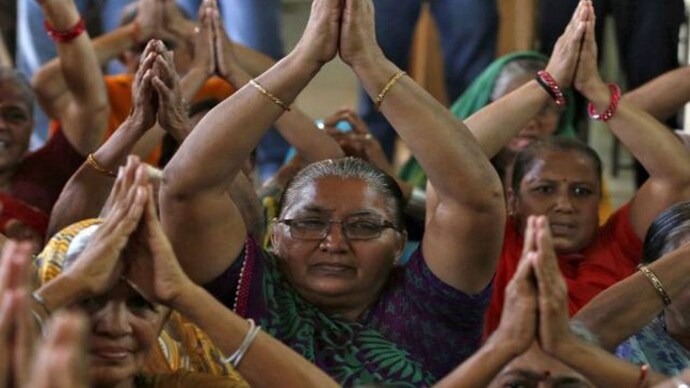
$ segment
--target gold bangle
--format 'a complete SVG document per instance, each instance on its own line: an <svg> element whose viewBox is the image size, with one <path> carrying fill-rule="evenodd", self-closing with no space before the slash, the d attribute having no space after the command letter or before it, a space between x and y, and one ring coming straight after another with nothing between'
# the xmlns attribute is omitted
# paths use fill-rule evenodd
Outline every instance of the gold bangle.
<svg viewBox="0 0 690 388"><path fill-rule="evenodd" d="M375 101L375 108L378 112L384 99L390 90L400 78L407 74L404 70L391 77L381 92L377 97Z"/></svg>
<svg viewBox="0 0 690 388"><path fill-rule="evenodd" d="M87 157L86 162L95 170L104 175L111 177L116 177L117 175L116 173L107 169L100 164L95 158L92 152Z"/></svg>
<svg viewBox="0 0 690 388"><path fill-rule="evenodd" d="M638 270L644 274L652 285L661 298L665 306L671 305L671 300L663 287L661 282L654 272L651 271L648 267L643 264L638 265Z"/></svg>
<svg viewBox="0 0 690 388"><path fill-rule="evenodd" d="M255 80L253 78L248 82L262 94L268 98L274 103L280 107L285 111L291 111L290 107L286 104L280 99L271 93L267 90Z"/></svg>

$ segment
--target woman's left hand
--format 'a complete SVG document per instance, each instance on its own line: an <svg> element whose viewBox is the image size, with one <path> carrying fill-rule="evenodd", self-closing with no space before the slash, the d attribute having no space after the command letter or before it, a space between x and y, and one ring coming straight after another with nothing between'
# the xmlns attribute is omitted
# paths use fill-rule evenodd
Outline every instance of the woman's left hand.
<svg viewBox="0 0 690 388"><path fill-rule="evenodd" d="M17 242L10 240L5 245L0 258L0 386L6 381L14 381L16 386L25 386L30 376L29 364L33 356L33 350L36 339L36 331L31 318L29 305L30 263L33 247L31 243L25 242Z"/></svg>
<svg viewBox="0 0 690 388"><path fill-rule="evenodd" d="M158 106L157 119L159 124L165 131L169 133L180 143L183 141L191 130L191 124L188 117L186 104L183 98L180 83L179 77L175 69L171 52L161 47L162 50L155 60L154 69L154 76L151 81L152 84L157 93L158 101Z"/></svg>
<svg viewBox="0 0 690 388"><path fill-rule="evenodd" d="M589 100L596 103L600 100L607 100L602 102L603 106L607 106L610 93L606 85L601 78L598 67L598 50L596 41L595 30L596 17L594 11L591 1L587 1L588 13L590 15L586 23L586 27L576 74L575 73L574 87Z"/></svg>
<svg viewBox="0 0 690 388"><path fill-rule="evenodd" d="M554 248L547 218L543 215L536 219L535 225L536 237L536 251L534 266L537 281L538 291L539 331L539 342L543 350L554 355L558 354L559 346L575 338L569 327L568 290L559 268L558 261Z"/></svg>
<svg viewBox="0 0 690 388"><path fill-rule="evenodd" d="M383 54L376 40L376 36L374 14L374 6L371 0L344 0L345 4L343 15L343 20L340 32L340 37L339 50L341 59L352 68L368 62L378 54Z"/></svg>
<svg viewBox="0 0 690 388"><path fill-rule="evenodd" d="M179 263L168 239L163 231L158 217L152 188L149 186L148 198L142 219L131 246L126 255L126 268L125 277L130 284L147 299L174 308L175 302L183 292L195 286L184 272Z"/></svg>

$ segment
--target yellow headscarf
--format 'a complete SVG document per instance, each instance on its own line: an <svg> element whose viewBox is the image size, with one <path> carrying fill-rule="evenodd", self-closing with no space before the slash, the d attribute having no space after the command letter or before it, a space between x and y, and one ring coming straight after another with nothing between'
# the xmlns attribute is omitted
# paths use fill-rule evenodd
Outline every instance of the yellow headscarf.
<svg viewBox="0 0 690 388"><path fill-rule="evenodd" d="M195 325L188 321L174 310L165 325L158 339L159 346L153 349L148 357L144 372L150 374L171 373L180 370L185 370L224 376L237 383L236 387L249 387L246 382L230 364L222 361L224 357L221 351L215 347L206 334ZM35 263L38 285L43 285L56 277L62 272L64 261L70 251L70 246L81 232L90 227L100 225L103 221L99 219L88 219L71 225L57 233L48 243L41 253L36 258Z"/></svg>

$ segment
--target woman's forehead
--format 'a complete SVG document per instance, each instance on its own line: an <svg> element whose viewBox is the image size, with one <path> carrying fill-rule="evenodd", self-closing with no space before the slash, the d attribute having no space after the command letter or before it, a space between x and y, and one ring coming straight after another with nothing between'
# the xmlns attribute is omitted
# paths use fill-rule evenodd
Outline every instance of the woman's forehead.
<svg viewBox="0 0 690 388"><path fill-rule="evenodd" d="M348 214L352 213L362 214L366 213L381 214L386 214L386 196L361 179L355 178L325 177L313 181L298 188L290 197L291 201L285 205L284 213L320 213L329 214L333 213Z"/></svg>
<svg viewBox="0 0 690 388"><path fill-rule="evenodd" d="M523 177L523 181L530 180L547 178L554 179L570 177L579 177L577 180L598 181L597 172L594 161L587 155L576 150L549 149L537 153L530 164L529 169Z"/></svg>

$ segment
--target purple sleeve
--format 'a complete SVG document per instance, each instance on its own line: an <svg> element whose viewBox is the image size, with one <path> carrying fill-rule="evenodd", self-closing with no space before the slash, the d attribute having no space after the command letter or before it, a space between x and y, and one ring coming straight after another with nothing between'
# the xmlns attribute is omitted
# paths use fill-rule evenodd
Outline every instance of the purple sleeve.
<svg viewBox="0 0 690 388"><path fill-rule="evenodd" d="M252 236L248 236L246 240L244 248L232 265L228 267L225 271L212 281L204 285L204 288L221 303L241 316L246 317L251 304L258 305L263 305L262 282L265 269L263 257L263 251Z"/></svg>
<svg viewBox="0 0 690 388"><path fill-rule="evenodd" d="M420 248L413 256L406 266L395 270L378 302L372 307L367 318L371 325L379 330L390 340L400 345L424 364L436 376L440 378L447 374L479 348L481 341L484 315L489 303L492 289L491 284L477 295L468 295L446 284L433 274L427 265Z"/></svg>

